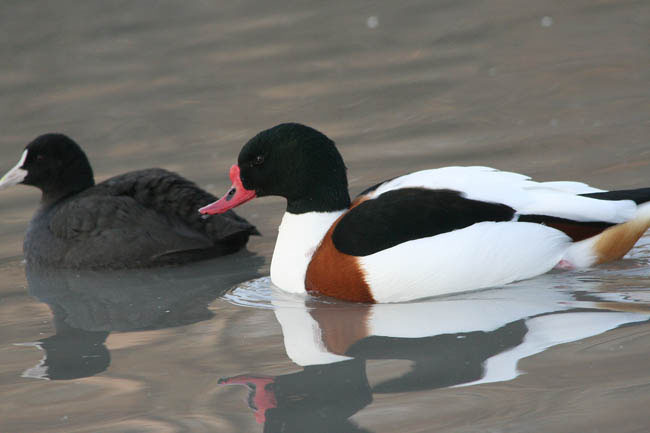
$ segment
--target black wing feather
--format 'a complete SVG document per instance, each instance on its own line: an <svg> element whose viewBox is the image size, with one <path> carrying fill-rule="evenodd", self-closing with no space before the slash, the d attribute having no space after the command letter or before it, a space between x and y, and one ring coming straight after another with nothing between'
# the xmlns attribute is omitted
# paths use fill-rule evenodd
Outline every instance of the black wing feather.
<svg viewBox="0 0 650 433"><path fill-rule="evenodd" d="M217 199L181 176L161 169L150 169L132 172L109 179L73 197L56 209L49 222L50 231L57 238L64 241L64 264L75 267L91 267L108 263L112 267L135 267L184 262L233 252L244 246L250 234L257 234L256 228L233 212L203 220L196 209Z"/></svg>
<svg viewBox="0 0 650 433"><path fill-rule="evenodd" d="M603 200L633 200L635 203L640 204L650 201L650 188L641 188L637 189L622 190L582 194L582 196L592 198Z"/></svg>
<svg viewBox="0 0 650 433"><path fill-rule="evenodd" d="M510 221L516 212L511 208L503 204L485 202L464 198L460 192L446 189L435 190L420 188L404 188L387 192L374 199L365 201L352 209L340 220L332 234L334 244L338 250L346 254L357 256L366 256L408 241L440 234L467 227L482 221Z"/></svg>

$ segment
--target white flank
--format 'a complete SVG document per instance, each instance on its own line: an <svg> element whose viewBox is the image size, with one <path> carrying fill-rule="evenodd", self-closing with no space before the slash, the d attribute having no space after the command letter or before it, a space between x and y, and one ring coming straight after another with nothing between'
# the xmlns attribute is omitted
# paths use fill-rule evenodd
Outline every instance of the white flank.
<svg viewBox="0 0 650 433"><path fill-rule="evenodd" d="M28 150L25 150L22 155L18 163L10 170L0 179L0 190L4 189L17 184L24 180L28 173L27 171L21 168L27 158Z"/></svg>
<svg viewBox="0 0 650 433"><path fill-rule="evenodd" d="M574 242L566 251L562 259L567 262L572 268L585 268L594 265L598 258L594 247L600 236L594 236L578 242Z"/></svg>
<svg viewBox="0 0 650 433"><path fill-rule="evenodd" d="M312 256L326 233L333 223L345 210L332 212L312 212L300 214L285 213L278 230L278 235L272 259L270 272L272 283L288 292L305 293L305 278L307 267L311 260Z"/></svg>
<svg viewBox="0 0 650 433"><path fill-rule="evenodd" d="M535 276L549 271L560 261L571 243L571 239L560 231L540 224L513 222L481 222L469 227L435 236L409 241L359 259L376 302L401 302L426 297L491 287Z"/></svg>

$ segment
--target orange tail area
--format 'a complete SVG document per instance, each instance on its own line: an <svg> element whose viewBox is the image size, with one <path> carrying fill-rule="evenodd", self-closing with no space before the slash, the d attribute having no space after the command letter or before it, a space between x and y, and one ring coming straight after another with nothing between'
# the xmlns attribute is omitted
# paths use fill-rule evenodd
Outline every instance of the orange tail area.
<svg viewBox="0 0 650 433"><path fill-rule="evenodd" d="M620 259L630 250L650 226L650 218L642 216L627 222L610 227L597 236L593 248L593 250L596 255L596 260L594 264L599 264Z"/></svg>
<svg viewBox="0 0 650 433"><path fill-rule="evenodd" d="M650 203L646 203L638 207L636 216L629 221L612 226L606 229L597 235L578 242L574 242L564 255L563 260L569 263L574 267L587 267L620 259L630 250L650 226Z"/></svg>

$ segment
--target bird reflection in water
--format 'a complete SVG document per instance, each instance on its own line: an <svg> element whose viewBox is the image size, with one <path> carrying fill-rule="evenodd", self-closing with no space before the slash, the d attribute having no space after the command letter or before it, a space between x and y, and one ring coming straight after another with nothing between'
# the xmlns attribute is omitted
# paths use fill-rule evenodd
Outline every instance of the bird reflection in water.
<svg viewBox="0 0 650 433"><path fill-rule="evenodd" d="M274 290L270 290L274 313L282 328L287 356L303 370L278 376L245 374L219 379L219 385L242 385L248 388L248 403L265 432L366 432L349 418L372 402L374 394L394 394L511 380L519 376L518 361L556 345L584 339L624 325L650 320L648 304L630 302L628 294L599 292L599 283L581 283L579 292L560 285L548 287L542 284L553 279L552 275L541 281L531 281L503 288L402 304L352 304L326 299L311 298L301 301ZM375 360L406 360L411 365L407 372L397 372L378 381L369 378L367 362ZM268 279L261 279L262 284L270 284ZM250 290L250 286L242 286L243 291ZM238 298L236 289L231 300Z"/></svg>
<svg viewBox="0 0 650 433"><path fill-rule="evenodd" d="M44 351L44 358L35 366L23 371L22 377L55 380L75 379L92 376L104 371L109 367L111 358L105 342L110 332L127 332L177 327L211 319L214 314L207 308L210 303L243 278L258 275L256 271L263 263L262 257L246 252L241 252L229 257L206 261L180 267L110 271L86 271L55 269L30 265L25 268L30 295L47 304L52 312L56 334L38 341L18 344L24 346L34 346Z"/></svg>

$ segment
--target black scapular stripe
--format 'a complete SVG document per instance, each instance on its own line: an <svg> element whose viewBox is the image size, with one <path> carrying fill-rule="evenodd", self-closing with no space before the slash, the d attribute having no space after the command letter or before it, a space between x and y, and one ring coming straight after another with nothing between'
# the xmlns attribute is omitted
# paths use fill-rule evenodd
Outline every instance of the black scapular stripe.
<svg viewBox="0 0 650 433"><path fill-rule="evenodd" d="M546 215L521 215L518 219L519 222L527 222L545 225L561 231L568 235L574 241L580 241L588 238L597 235L615 224L610 222L592 221L577 221Z"/></svg>
<svg viewBox="0 0 650 433"><path fill-rule="evenodd" d="M640 188L638 189L623 190L581 194L582 196L592 198L603 200L632 200L638 204L644 203L650 201L650 188Z"/></svg>
<svg viewBox="0 0 650 433"><path fill-rule="evenodd" d="M384 193L375 199L365 201L352 209L340 220L333 232L332 236L335 247L343 253L356 256L366 256L408 241L440 234L467 227L479 222L488 221L510 221L514 215L514 209L504 204L485 202L464 198L460 192L446 189L434 190L419 188L405 188Z"/></svg>

